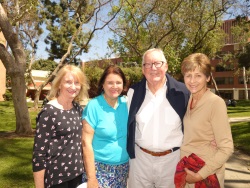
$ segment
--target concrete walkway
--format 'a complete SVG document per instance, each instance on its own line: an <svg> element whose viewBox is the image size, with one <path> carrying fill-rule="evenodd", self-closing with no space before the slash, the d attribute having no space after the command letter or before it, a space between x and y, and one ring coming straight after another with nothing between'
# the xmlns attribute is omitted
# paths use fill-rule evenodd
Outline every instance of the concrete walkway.
<svg viewBox="0 0 250 188"><path fill-rule="evenodd" d="M227 162L226 164L225 179L225 188L250 188L250 156L246 155L243 154L236 150L234 153Z"/></svg>
<svg viewBox="0 0 250 188"><path fill-rule="evenodd" d="M234 154L230 157L226 164L225 179L225 188L250 188L250 156L248 155L243 154L237 150L235 150ZM250 123L250 117L247 117L243 118L229 118L229 121L232 122L236 122L249 121Z"/></svg>
<svg viewBox="0 0 250 188"><path fill-rule="evenodd" d="M250 117L239 117L237 118L229 118L229 121L230 123L233 122L231 123L236 122L250 122Z"/></svg>

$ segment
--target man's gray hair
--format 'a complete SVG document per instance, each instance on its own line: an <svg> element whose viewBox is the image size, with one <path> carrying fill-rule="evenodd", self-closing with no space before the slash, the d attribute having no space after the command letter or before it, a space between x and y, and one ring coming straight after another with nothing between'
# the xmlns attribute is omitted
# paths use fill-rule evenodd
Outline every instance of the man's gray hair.
<svg viewBox="0 0 250 188"><path fill-rule="evenodd" d="M163 53L162 49L158 48L154 48L147 50L143 55L142 60L142 64L146 63L144 61L146 55L152 52L156 51L161 53L162 55L162 61L166 63L167 63L167 61L165 57L164 52Z"/></svg>

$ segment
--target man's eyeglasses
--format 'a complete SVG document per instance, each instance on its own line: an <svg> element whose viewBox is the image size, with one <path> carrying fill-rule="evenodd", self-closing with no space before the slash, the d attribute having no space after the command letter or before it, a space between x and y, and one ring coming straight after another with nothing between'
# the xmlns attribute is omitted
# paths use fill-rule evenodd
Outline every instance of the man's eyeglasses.
<svg viewBox="0 0 250 188"><path fill-rule="evenodd" d="M165 63L162 61L155 61L157 62L149 63L144 63L143 66L147 69L152 68L153 64L154 65L156 69L157 68L163 67L161 66Z"/></svg>

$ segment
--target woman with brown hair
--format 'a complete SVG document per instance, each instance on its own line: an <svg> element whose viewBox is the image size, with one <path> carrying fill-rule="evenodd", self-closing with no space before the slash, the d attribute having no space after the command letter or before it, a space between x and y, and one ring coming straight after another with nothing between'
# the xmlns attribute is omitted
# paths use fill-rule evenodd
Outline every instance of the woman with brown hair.
<svg viewBox="0 0 250 188"><path fill-rule="evenodd" d="M185 163L186 158L190 157L204 162L204 166L194 171L188 168L185 168L185 179L186 187L194 187L195 183L202 181L208 183L207 178L210 176L216 175L218 179L220 188L224 188L224 183L225 163L233 152L233 143L232 136L227 114L227 108L223 99L211 92L207 85L210 80L211 70L211 66L209 58L205 54L199 53L194 53L185 58L182 63L181 68L185 84L191 94L186 113L184 117L184 139L181 148L181 157ZM217 187L216 185L211 187Z"/></svg>

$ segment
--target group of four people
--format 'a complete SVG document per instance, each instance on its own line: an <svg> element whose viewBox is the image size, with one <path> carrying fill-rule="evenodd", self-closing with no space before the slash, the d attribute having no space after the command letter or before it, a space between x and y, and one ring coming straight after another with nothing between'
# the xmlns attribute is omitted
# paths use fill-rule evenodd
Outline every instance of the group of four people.
<svg viewBox="0 0 250 188"><path fill-rule="evenodd" d="M71 65L64 66L59 72L53 82L48 102L37 116L37 125L33 153L33 169L36 188L50 187L55 188L74 188L86 181L88 188L146 188L164 188L195 187L199 182L214 183L214 187L224 187L224 181L225 163L233 151L233 142L227 115L227 109L223 99L211 92L207 85L210 80L211 65L207 56L200 53L192 54L182 61L181 69L185 84L179 82L166 73L168 69L168 64L162 50L154 48L145 52L142 59L142 71L144 78L138 83L130 87L125 97L124 94L126 86L126 77L120 68L116 66L110 66L105 69L99 81L97 96L88 102L84 110L79 106L78 101L87 95L88 86L86 78L79 68ZM190 165L190 161L195 163ZM191 165L199 166L195 168Z"/></svg>

